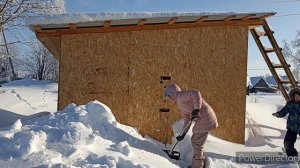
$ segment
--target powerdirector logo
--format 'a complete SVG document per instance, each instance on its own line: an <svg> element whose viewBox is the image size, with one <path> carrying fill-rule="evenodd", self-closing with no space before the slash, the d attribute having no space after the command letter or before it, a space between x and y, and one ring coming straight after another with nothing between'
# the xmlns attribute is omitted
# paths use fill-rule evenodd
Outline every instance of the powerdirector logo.
<svg viewBox="0 0 300 168"><path fill-rule="evenodd" d="M288 157L284 154L280 152L236 152L236 161L237 163L254 164L280 164L293 163L297 163L299 164L300 159L297 157Z"/></svg>

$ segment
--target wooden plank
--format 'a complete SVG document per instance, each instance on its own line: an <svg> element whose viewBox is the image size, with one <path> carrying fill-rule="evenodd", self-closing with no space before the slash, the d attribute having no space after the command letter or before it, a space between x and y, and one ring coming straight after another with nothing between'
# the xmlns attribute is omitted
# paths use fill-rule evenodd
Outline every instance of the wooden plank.
<svg viewBox="0 0 300 168"><path fill-rule="evenodd" d="M145 24L146 20L147 19L141 19L139 20L137 25L139 26L143 26Z"/></svg>
<svg viewBox="0 0 300 168"><path fill-rule="evenodd" d="M235 18L237 16L235 15L230 15L232 16L228 16L224 18L224 21L229 21Z"/></svg>
<svg viewBox="0 0 300 168"><path fill-rule="evenodd" d="M254 16L256 16L256 14L249 14L249 15L242 17L241 20L247 20Z"/></svg>
<svg viewBox="0 0 300 168"><path fill-rule="evenodd" d="M103 27L105 28L109 28L111 25L111 21L104 21L104 23Z"/></svg>
<svg viewBox="0 0 300 168"><path fill-rule="evenodd" d="M258 18L263 19L264 19L271 16L275 15L277 13L271 13L269 14L264 15Z"/></svg>
<svg viewBox="0 0 300 168"><path fill-rule="evenodd" d="M41 32L42 30L40 25L38 25L34 26L35 33L36 32Z"/></svg>
<svg viewBox="0 0 300 168"><path fill-rule="evenodd" d="M264 46L263 47L266 53L276 52L275 51L275 49L273 48L268 47Z"/></svg>
<svg viewBox="0 0 300 168"><path fill-rule="evenodd" d="M105 28L101 27L83 28L78 28L74 30L66 29L54 29L42 30L42 32L36 32L36 35L40 37L43 36L56 36L72 34L78 34L99 33L112 32L133 31L151 30L164 29L170 29L189 28L200 27L221 26L243 26L247 27L253 25L261 25L263 24L263 20L256 19L253 19L249 20L242 21L238 20L223 21L209 22L196 22L188 23L166 24L157 24L153 25L135 26L119 26L115 27L113 26Z"/></svg>
<svg viewBox="0 0 300 168"><path fill-rule="evenodd" d="M250 25L252 26L248 26L248 28L249 30L254 29L262 25Z"/></svg>
<svg viewBox="0 0 300 168"><path fill-rule="evenodd" d="M61 36L50 36L48 37L38 37L38 38L43 44L51 53L55 58L59 60L61 53Z"/></svg>
<svg viewBox="0 0 300 168"><path fill-rule="evenodd" d="M260 31L257 29L255 29L256 34L260 37L265 36L266 36L266 33L262 31Z"/></svg>
<svg viewBox="0 0 300 168"><path fill-rule="evenodd" d="M200 23L204 21L209 17L207 16L203 16L201 17L194 22L199 23Z"/></svg>
<svg viewBox="0 0 300 168"><path fill-rule="evenodd" d="M286 84L291 84L291 81L287 80L281 80L281 83Z"/></svg>
<svg viewBox="0 0 300 168"><path fill-rule="evenodd" d="M175 17L171 18L168 22L168 24L174 24L178 19L178 17Z"/></svg>
<svg viewBox="0 0 300 168"><path fill-rule="evenodd" d="M69 23L69 29L73 29L72 30L76 29L76 24L74 23Z"/></svg>
<svg viewBox="0 0 300 168"><path fill-rule="evenodd" d="M279 64L273 64L273 67L279 69L279 68L283 68L283 65Z"/></svg>

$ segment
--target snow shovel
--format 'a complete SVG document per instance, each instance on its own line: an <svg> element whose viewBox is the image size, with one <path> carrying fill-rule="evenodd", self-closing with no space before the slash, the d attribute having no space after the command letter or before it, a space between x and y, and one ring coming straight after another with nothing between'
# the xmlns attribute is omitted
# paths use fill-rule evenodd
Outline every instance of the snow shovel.
<svg viewBox="0 0 300 168"><path fill-rule="evenodd" d="M179 142L178 139L172 147L171 150L162 150L166 152L171 159L178 160L180 159L180 153L178 151L174 151L174 149L178 143ZM185 127L180 134L181 135L182 135L188 132L189 129L192 123L192 120L189 121L189 122Z"/></svg>

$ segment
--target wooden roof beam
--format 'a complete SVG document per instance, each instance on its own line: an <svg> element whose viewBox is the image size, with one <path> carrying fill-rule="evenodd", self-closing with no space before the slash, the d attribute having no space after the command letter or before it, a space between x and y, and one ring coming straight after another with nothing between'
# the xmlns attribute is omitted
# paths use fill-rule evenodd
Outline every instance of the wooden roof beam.
<svg viewBox="0 0 300 168"><path fill-rule="evenodd" d="M264 16L259 17L259 19L265 19L266 18L274 15L274 13L269 13L271 14L262 15Z"/></svg>
<svg viewBox="0 0 300 168"><path fill-rule="evenodd" d="M168 22L168 24L174 24L178 19L178 17L175 17L171 18Z"/></svg>
<svg viewBox="0 0 300 168"><path fill-rule="evenodd" d="M104 22L103 27L105 28L109 28L111 25L111 21L109 20L105 21Z"/></svg>
<svg viewBox="0 0 300 168"><path fill-rule="evenodd" d="M34 26L35 33L36 32L42 32L41 26L39 25L38 25Z"/></svg>
<svg viewBox="0 0 300 168"><path fill-rule="evenodd" d="M77 28L75 23L69 23L69 29L75 30Z"/></svg>
<svg viewBox="0 0 300 168"><path fill-rule="evenodd" d="M82 28L76 27L78 28L74 30L66 29L53 29L43 30L40 32L36 32L37 36L58 36L68 34L74 34L95 33L113 32L128 31L133 31L148 30L167 29L188 28L197 27L218 26L250 26L263 25L263 20L257 19L251 19L243 21L235 19L230 21L225 22L225 21L208 22L204 22L194 23L196 22L188 23L166 24L160 24L139 26L135 25L121 26L111 26L107 28L103 27L98 27Z"/></svg>
<svg viewBox="0 0 300 168"><path fill-rule="evenodd" d="M235 18L237 16L235 15L231 15L226 17L225 16L224 21L229 21Z"/></svg>
<svg viewBox="0 0 300 168"><path fill-rule="evenodd" d="M194 22L199 23L200 23L204 21L209 17L207 16L203 16L201 17Z"/></svg>
<svg viewBox="0 0 300 168"><path fill-rule="evenodd" d="M139 26L143 26L145 24L146 20L147 19L140 19L137 24Z"/></svg>
<svg viewBox="0 0 300 168"><path fill-rule="evenodd" d="M256 14L251 14L247 15L241 18L241 20L247 20L254 16L256 16Z"/></svg>

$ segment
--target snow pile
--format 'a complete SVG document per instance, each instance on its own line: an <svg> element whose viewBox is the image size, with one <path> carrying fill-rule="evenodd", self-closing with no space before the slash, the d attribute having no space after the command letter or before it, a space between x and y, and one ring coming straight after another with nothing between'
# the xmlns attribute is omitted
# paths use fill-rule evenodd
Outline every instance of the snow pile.
<svg viewBox="0 0 300 168"><path fill-rule="evenodd" d="M144 138L137 132L133 128L119 124L107 106L97 101L93 101L85 105L78 106L71 104L62 111L57 113L44 116L28 120L21 123L21 120L17 120L12 126L4 128L0 131L0 165L6 165L6 167L18 167L18 165L30 165L30 167L42 166L43 167L50 167L56 165L64 166L89 167L159 167L163 164L167 167L178 167L179 161L177 166L169 161L168 156L162 151L160 146Z"/></svg>
<svg viewBox="0 0 300 168"><path fill-rule="evenodd" d="M191 128L185 139L176 146L175 150L181 153L181 161L171 160L162 149L171 149L170 145L166 146L148 137L144 138L134 128L118 123L109 108L105 105L97 101L78 106L71 104L62 111L56 112L57 96L57 85L46 81L37 81L28 79L6 83L0 89L0 156L0 167L11 168L26 167L53 168L62 167L66 168L75 167L93 168L91 167L112 168L135 168L164 167L168 168L177 167L186 167L191 164L193 152L190 139L192 135ZM237 152L271 152L282 156L283 139L286 131L286 118L275 118L271 114L281 109L286 104L281 94L270 94L258 93L247 96L246 114L245 145L226 141L209 134L204 150L207 158L206 163L207 167L231 167L235 168L246 167L300 167L296 164L283 164L278 163L270 164L245 164L237 163ZM178 135L182 128L183 121L179 120L173 124L174 136ZM300 141L298 140L295 145L296 149L300 151ZM173 136L173 144L175 139Z"/></svg>

